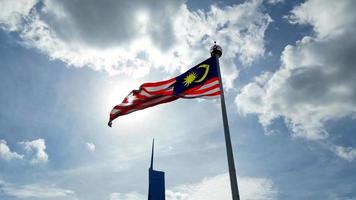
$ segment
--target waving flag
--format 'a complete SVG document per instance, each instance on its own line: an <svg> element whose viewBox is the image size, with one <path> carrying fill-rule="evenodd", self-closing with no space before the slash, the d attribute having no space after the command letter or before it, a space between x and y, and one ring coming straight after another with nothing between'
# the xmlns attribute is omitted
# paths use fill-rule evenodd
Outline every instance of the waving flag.
<svg viewBox="0 0 356 200"><path fill-rule="evenodd" d="M213 57L210 58L195 66L184 73L174 78L164 81L149 83L145 83L140 86L138 90L131 91L127 97L125 97L121 104L115 106L110 113L110 119L108 125L111 127L113 120L118 117L135 111L140 110L160 104L170 102L180 98L216 97L216 96L220 95L220 85L218 75L217 67Z"/></svg>

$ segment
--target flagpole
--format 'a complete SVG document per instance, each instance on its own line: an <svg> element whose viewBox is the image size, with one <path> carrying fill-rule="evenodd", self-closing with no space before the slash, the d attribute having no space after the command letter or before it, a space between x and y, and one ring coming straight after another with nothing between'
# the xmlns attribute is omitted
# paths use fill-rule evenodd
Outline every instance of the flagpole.
<svg viewBox="0 0 356 200"><path fill-rule="evenodd" d="M216 41L215 43L213 47L212 46L210 52L212 57L215 58L220 84L220 94L221 106L223 122L226 147L228 164L229 169L230 183L232 195L232 199L235 200L240 200L240 198L237 180L235 166L232 147L229 128L224 95L223 85L221 76L221 72L219 64L219 57L221 57L222 53L222 49L220 46L216 45Z"/></svg>

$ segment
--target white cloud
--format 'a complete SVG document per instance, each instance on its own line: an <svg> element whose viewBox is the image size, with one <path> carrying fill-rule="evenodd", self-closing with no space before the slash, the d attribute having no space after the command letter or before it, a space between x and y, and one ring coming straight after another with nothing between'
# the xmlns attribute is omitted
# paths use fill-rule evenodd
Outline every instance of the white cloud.
<svg viewBox="0 0 356 200"><path fill-rule="evenodd" d="M356 160L356 149L349 147L335 146L333 150L336 154L338 156L350 162L354 160L355 158Z"/></svg>
<svg viewBox="0 0 356 200"><path fill-rule="evenodd" d="M8 161L14 159L23 159L24 156L19 154L15 152L11 152L11 151L5 140L0 140L0 158L1 158Z"/></svg>
<svg viewBox="0 0 356 200"><path fill-rule="evenodd" d="M9 0L1 0L0 3L0 26L5 26L4 28L9 29L7 30L13 31L18 30L22 24L23 18L29 15L31 9L35 4L37 0L15 0L17 1Z"/></svg>
<svg viewBox="0 0 356 200"><path fill-rule="evenodd" d="M89 151L94 152L96 148L95 144L88 142L86 144Z"/></svg>
<svg viewBox="0 0 356 200"><path fill-rule="evenodd" d="M196 12L191 12L184 6L179 17L176 18L175 25L177 32L177 38L181 38L179 49L176 49L180 56L181 66L189 66L189 63L183 63L190 60L197 60L206 57L206 53L210 47L213 40L217 40L219 44L223 47L223 58L221 63L223 75L227 84L227 88L232 88L232 81L237 78L238 72L235 60L237 58L245 65L251 64L254 59L264 55L265 50L264 45L264 33L271 21L270 16L261 12L262 1L257 0L255 1L248 1L243 4L222 8L212 6L210 11L206 13L200 10Z"/></svg>
<svg viewBox="0 0 356 200"><path fill-rule="evenodd" d="M147 199L147 197L141 194L134 192L125 194L117 193L111 193L109 199L110 200L143 200Z"/></svg>
<svg viewBox="0 0 356 200"><path fill-rule="evenodd" d="M45 150L46 150L45 140L40 138L40 139L29 141L20 142L28 153L34 153L33 159L31 161L32 164L41 163L46 163L48 160L48 156Z"/></svg>
<svg viewBox="0 0 356 200"><path fill-rule="evenodd" d="M231 193L228 174L222 174L214 177L206 178L201 182L194 184L190 185L186 185L180 186L171 190L166 191L167 199L172 200L206 200L227 199L231 199ZM277 192L270 180L262 178L239 178L239 187L240 195L241 199L252 200L269 200L276 199Z"/></svg>
<svg viewBox="0 0 356 200"><path fill-rule="evenodd" d="M267 0L268 3L274 5L275 4L282 3L285 1L283 0Z"/></svg>
<svg viewBox="0 0 356 200"><path fill-rule="evenodd" d="M208 13L202 10L190 11L184 1L145 1L141 0L129 1L120 1L110 0L105 3L92 0L88 1L46 1L40 3L27 15L29 9L26 7L20 16L27 18L24 24L19 23L22 18L17 17L15 21L7 15L2 17L1 23L6 27L12 24L22 24L14 30L20 33L24 43L31 47L35 47L53 59L59 59L72 66L79 67L88 66L95 70L107 72L111 74L123 73L134 76L142 76L147 74L152 67L161 67L171 73L177 70L183 70L208 56L209 49L213 41L217 40L224 50L224 55L222 61L223 70L228 88L232 86L232 81L239 75L234 60L238 57L243 64L248 65L255 59L264 55L264 33L271 20L268 14L261 12L262 0L253 0L237 5L222 7L212 6ZM15 12L10 6L8 12Z"/></svg>
<svg viewBox="0 0 356 200"><path fill-rule="evenodd" d="M356 88L355 69L356 61L353 55L356 50L356 15L354 11L356 7L356 2L351 0L339 1L309 0L293 9L292 14L289 18L293 23L310 24L314 28L315 36L306 36L294 46L290 45L286 46L281 57L282 65L275 73L264 73L254 81L244 86L236 98L236 103L240 112L245 114L252 113L257 114L262 125L267 128L276 118L283 118L294 136L315 140L327 138L329 134L325 128L325 123L331 120L336 120L346 117L354 117L356 113Z"/></svg>
<svg viewBox="0 0 356 200"><path fill-rule="evenodd" d="M65 197L65 199L76 199L74 191L69 190L45 185L34 184L28 185L16 185L8 183L5 182L0 180L0 191L7 196L10 196L22 199L26 199L31 198L41 199L46 198L44 199L56 198Z"/></svg>
<svg viewBox="0 0 356 200"><path fill-rule="evenodd" d="M206 200L227 199L231 199L231 193L228 174L221 174L213 177L205 178L200 182L192 184L181 185L168 190L166 190L166 200ZM273 187L273 183L269 179L261 178L254 178L240 177L238 181L239 181L239 190L241 199L250 200L272 200L277 199L277 190ZM134 192L125 194L119 193L114 193L110 194L110 200L140 200L147 199L147 196Z"/></svg>
<svg viewBox="0 0 356 200"><path fill-rule="evenodd" d="M344 34L347 29L355 29L355 27L347 27L356 23L356 13L354 12L355 6L355 2L351 0L338 1L326 0L309 0L299 6L295 7L292 11L292 15L288 17L292 23L303 24L311 24L319 37L323 37Z"/></svg>

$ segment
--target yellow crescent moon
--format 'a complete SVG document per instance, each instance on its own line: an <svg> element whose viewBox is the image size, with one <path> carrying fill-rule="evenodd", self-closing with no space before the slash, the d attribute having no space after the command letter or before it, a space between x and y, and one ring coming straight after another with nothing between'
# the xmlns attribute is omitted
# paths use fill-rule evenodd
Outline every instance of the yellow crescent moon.
<svg viewBox="0 0 356 200"><path fill-rule="evenodd" d="M208 74L209 70L209 65L207 64L203 64L197 67L200 68L205 68L205 71L202 77L198 80L194 81L195 82L201 82L205 79Z"/></svg>

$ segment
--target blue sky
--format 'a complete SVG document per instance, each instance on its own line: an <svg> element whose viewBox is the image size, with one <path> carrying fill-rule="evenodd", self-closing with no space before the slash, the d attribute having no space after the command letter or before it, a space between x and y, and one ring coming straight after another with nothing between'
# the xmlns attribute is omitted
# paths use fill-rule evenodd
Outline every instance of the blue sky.
<svg viewBox="0 0 356 200"><path fill-rule="evenodd" d="M356 106L355 55L356 49L356 3L351 0L336 1L323 0L290 1L284 0L216 1L111 1L4 0L0 4L0 199L9 200L21 199L88 200L139 200L147 198L149 161L152 138L156 140L155 168L166 172L167 200L191 200L230 199L230 190L219 100L179 100L120 117L114 121L113 129L106 126L110 109L121 101L127 94L144 82L157 81L176 76L209 56L209 49L215 40L222 46L224 53L220 60L222 71L235 160L242 199L256 200L261 199L307 199L356 200L356 154L355 120Z"/></svg>

